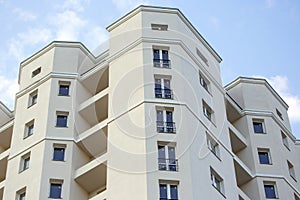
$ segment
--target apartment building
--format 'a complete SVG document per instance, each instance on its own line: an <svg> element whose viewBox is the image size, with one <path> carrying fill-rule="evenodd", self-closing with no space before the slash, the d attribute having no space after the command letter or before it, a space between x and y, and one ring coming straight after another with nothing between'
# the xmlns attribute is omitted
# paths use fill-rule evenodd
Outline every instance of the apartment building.
<svg viewBox="0 0 300 200"><path fill-rule="evenodd" d="M109 34L109 44L106 49L95 55L79 42L52 42L20 64L19 79L20 90L16 95L14 113L0 103L0 200L38 200L50 199L83 200L145 200L197 200L201 199L258 200L267 199L300 200L300 175L299 142L292 133L287 112L288 106L266 80L240 77L223 88L220 71L221 58L179 10L172 8L145 6L140 6L107 27Z"/></svg>

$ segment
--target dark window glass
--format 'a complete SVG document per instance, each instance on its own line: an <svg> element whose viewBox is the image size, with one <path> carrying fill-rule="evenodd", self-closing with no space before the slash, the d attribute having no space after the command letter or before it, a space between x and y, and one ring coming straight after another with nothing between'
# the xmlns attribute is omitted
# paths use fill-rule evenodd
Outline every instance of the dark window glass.
<svg viewBox="0 0 300 200"><path fill-rule="evenodd" d="M23 170L25 170L29 168L30 158L30 157L26 158L24 160L23 166Z"/></svg>
<svg viewBox="0 0 300 200"><path fill-rule="evenodd" d="M264 185L265 192L266 198L276 198L276 194L274 185Z"/></svg>
<svg viewBox="0 0 300 200"><path fill-rule="evenodd" d="M68 96L69 94L69 85L59 85L59 95L64 96Z"/></svg>
<svg viewBox="0 0 300 200"><path fill-rule="evenodd" d="M254 132L257 133L264 133L263 126L264 125L260 122L253 122Z"/></svg>
<svg viewBox="0 0 300 200"><path fill-rule="evenodd" d="M159 170L165 170L167 169L165 154L165 148L164 146L160 146L159 144L158 149L159 165Z"/></svg>
<svg viewBox="0 0 300 200"><path fill-rule="evenodd" d="M26 195L25 191L24 193L20 194L19 199L20 200L25 200Z"/></svg>
<svg viewBox="0 0 300 200"><path fill-rule="evenodd" d="M162 58L164 61L168 61L169 60L168 51L166 50L162 50Z"/></svg>
<svg viewBox="0 0 300 200"><path fill-rule="evenodd" d="M63 115L57 115L57 119L56 126L59 127L66 127L67 125L67 116Z"/></svg>
<svg viewBox="0 0 300 200"><path fill-rule="evenodd" d="M165 184L160 184L160 200L167 200L167 185Z"/></svg>
<svg viewBox="0 0 300 200"><path fill-rule="evenodd" d="M65 151L65 149L63 148L54 148L53 160L58 161L64 161Z"/></svg>
<svg viewBox="0 0 300 200"><path fill-rule="evenodd" d="M261 164L270 164L269 155L269 153L267 152L258 152L259 158L260 165Z"/></svg>
<svg viewBox="0 0 300 200"><path fill-rule="evenodd" d="M170 187L171 199L173 200L177 200L178 199L178 195L177 186L175 185L171 185Z"/></svg>
<svg viewBox="0 0 300 200"><path fill-rule="evenodd" d="M61 198L62 184L57 184L51 183L50 190L50 198Z"/></svg>
<svg viewBox="0 0 300 200"><path fill-rule="evenodd" d="M153 56L154 60L160 60L159 50L158 49L154 49L153 52Z"/></svg>

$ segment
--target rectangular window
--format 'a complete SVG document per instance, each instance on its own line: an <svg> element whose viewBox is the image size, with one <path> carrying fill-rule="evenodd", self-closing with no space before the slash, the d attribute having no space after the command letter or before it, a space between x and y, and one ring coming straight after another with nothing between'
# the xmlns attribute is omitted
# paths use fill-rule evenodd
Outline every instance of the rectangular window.
<svg viewBox="0 0 300 200"><path fill-rule="evenodd" d="M158 146L158 166L159 170L176 171L178 170L178 162L176 158L175 149L175 144L169 144L159 143Z"/></svg>
<svg viewBox="0 0 300 200"><path fill-rule="evenodd" d="M222 194L224 195L224 182L220 175L219 176L217 172L216 174L216 171L212 168L210 168L211 174L211 182L214 187Z"/></svg>
<svg viewBox="0 0 300 200"><path fill-rule="evenodd" d="M271 159L269 149L258 149L258 153L259 161L260 164L272 164L271 161Z"/></svg>
<svg viewBox="0 0 300 200"><path fill-rule="evenodd" d="M50 191L49 198L60 199L62 198L62 188L63 180L51 179L50 180Z"/></svg>
<svg viewBox="0 0 300 200"><path fill-rule="evenodd" d="M170 65L169 54L168 50L155 48L154 50L153 48L153 61L154 67L170 68Z"/></svg>
<svg viewBox="0 0 300 200"><path fill-rule="evenodd" d="M53 160L56 161L64 161L65 159L65 153L66 145L62 144L54 144L53 147Z"/></svg>
<svg viewBox="0 0 300 200"><path fill-rule="evenodd" d="M168 25L160 24L151 24L151 29L154 30L163 31L167 31L168 29Z"/></svg>
<svg viewBox="0 0 300 200"><path fill-rule="evenodd" d="M26 187L25 187L20 190L16 192L16 199L19 200L25 200L26 198Z"/></svg>
<svg viewBox="0 0 300 200"><path fill-rule="evenodd" d="M173 121L173 108L163 108L165 109L160 109L156 111L157 119L157 132L162 133L174 133L176 132L175 123Z"/></svg>
<svg viewBox="0 0 300 200"><path fill-rule="evenodd" d="M265 197L269 199L272 198L270 199L278 198L277 192L276 190L276 186L274 182L264 182Z"/></svg>
<svg viewBox="0 0 300 200"><path fill-rule="evenodd" d="M291 162L287 161L288 168L289 174L296 182L296 180L295 170L293 164Z"/></svg>
<svg viewBox="0 0 300 200"><path fill-rule="evenodd" d="M253 128L255 133L266 133L264 129L264 121L259 119L253 119Z"/></svg>
<svg viewBox="0 0 300 200"><path fill-rule="evenodd" d="M210 121L212 121L213 110L208 105L204 100L202 100L203 112L204 116Z"/></svg>
<svg viewBox="0 0 300 200"><path fill-rule="evenodd" d="M56 127L67 127L68 113L69 112L57 112L57 114Z"/></svg>
<svg viewBox="0 0 300 200"><path fill-rule="evenodd" d="M281 112L277 109L276 110L277 115L282 121L283 119L283 117Z"/></svg>
<svg viewBox="0 0 300 200"><path fill-rule="evenodd" d="M172 93L170 79L165 78L161 78L157 77L155 79L155 97L158 98L171 99L173 98L173 94Z"/></svg>
<svg viewBox="0 0 300 200"><path fill-rule="evenodd" d="M41 67L38 68L32 72L32 78L39 74L41 71Z"/></svg>
<svg viewBox="0 0 300 200"><path fill-rule="evenodd" d="M202 54L198 48L196 48L196 52L197 54L204 63L208 66L208 61L204 55Z"/></svg>
<svg viewBox="0 0 300 200"><path fill-rule="evenodd" d="M207 133L206 132L207 141L207 145L210 151L218 158L220 158L219 146L217 142Z"/></svg>
<svg viewBox="0 0 300 200"><path fill-rule="evenodd" d="M58 95L61 96L69 96L69 94L70 82L63 81L59 81L59 91Z"/></svg>
<svg viewBox="0 0 300 200"><path fill-rule="evenodd" d="M165 181L160 181L159 187L160 193L160 200L178 200L178 183L173 183L169 181L163 182Z"/></svg>
<svg viewBox="0 0 300 200"><path fill-rule="evenodd" d="M26 138L32 135L33 135L34 131L34 120L31 120L31 121L25 124L25 129L24 138Z"/></svg>
<svg viewBox="0 0 300 200"><path fill-rule="evenodd" d="M208 93L209 91L209 82L199 71L199 76L200 84Z"/></svg>
<svg viewBox="0 0 300 200"><path fill-rule="evenodd" d="M38 95L37 90L29 94L29 100L28 107L30 107L37 103L37 99Z"/></svg>
<svg viewBox="0 0 300 200"><path fill-rule="evenodd" d="M282 141L284 146L289 150L290 150L289 147L288 138L284 132L282 131L281 130Z"/></svg>
<svg viewBox="0 0 300 200"><path fill-rule="evenodd" d="M20 164L20 172L21 172L29 168L30 160L30 153L28 153L26 154L21 157Z"/></svg>

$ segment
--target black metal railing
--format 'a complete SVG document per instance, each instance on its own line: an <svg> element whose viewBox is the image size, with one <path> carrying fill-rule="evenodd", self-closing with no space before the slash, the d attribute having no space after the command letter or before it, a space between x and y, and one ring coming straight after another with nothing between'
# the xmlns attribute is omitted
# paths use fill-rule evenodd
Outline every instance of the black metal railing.
<svg viewBox="0 0 300 200"><path fill-rule="evenodd" d="M159 170L172 171L178 171L178 160L176 159L170 159L162 158L158 158L158 166Z"/></svg>
<svg viewBox="0 0 300 200"><path fill-rule="evenodd" d="M167 122L161 121L157 121L157 132L162 133L176 133L176 129L175 124L174 122Z"/></svg>
<svg viewBox="0 0 300 200"><path fill-rule="evenodd" d="M170 60L162 59L153 59L153 61L154 67L169 68L171 68L171 62Z"/></svg>
<svg viewBox="0 0 300 200"><path fill-rule="evenodd" d="M169 99L173 99L173 93L171 89L165 89L159 88L155 88L155 97L158 98Z"/></svg>

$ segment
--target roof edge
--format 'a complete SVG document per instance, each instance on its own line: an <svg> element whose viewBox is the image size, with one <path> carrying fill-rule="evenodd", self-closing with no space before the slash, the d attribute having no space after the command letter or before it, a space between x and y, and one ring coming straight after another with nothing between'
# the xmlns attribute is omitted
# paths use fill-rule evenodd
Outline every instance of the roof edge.
<svg viewBox="0 0 300 200"><path fill-rule="evenodd" d="M12 118L13 116L13 111L11 111L1 100L0 103L0 109L5 112L5 115L6 113L8 117Z"/></svg>

